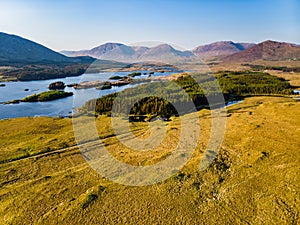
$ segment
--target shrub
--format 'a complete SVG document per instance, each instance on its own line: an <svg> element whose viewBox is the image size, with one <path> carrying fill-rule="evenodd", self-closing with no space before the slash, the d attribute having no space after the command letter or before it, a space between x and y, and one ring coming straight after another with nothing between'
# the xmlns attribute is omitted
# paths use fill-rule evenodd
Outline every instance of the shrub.
<svg viewBox="0 0 300 225"><path fill-rule="evenodd" d="M86 208L94 202L98 197L98 195L94 194L91 194L87 195L87 196L81 207L83 208L81 209L85 209Z"/></svg>

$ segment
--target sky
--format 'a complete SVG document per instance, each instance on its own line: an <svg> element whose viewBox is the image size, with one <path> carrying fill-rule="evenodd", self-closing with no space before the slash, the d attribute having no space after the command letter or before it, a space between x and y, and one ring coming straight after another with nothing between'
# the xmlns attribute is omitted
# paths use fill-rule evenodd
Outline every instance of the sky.
<svg viewBox="0 0 300 225"><path fill-rule="evenodd" d="M253 42L258 43L269 39L300 44L300 0L194 0L109 0L105 1L99 0L0 0L0 32L15 34L42 44L57 51L88 49L107 42L117 42L128 44L151 41L155 41L172 44L183 49L192 49L197 46L217 41L230 40L237 42Z"/></svg>

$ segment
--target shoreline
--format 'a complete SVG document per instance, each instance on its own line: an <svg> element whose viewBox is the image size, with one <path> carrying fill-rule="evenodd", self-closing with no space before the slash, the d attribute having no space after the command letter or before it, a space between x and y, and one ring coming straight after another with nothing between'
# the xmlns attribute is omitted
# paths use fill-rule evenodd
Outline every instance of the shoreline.
<svg viewBox="0 0 300 225"><path fill-rule="evenodd" d="M300 100L300 97L299 99L295 99L295 98L290 96L270 95L257 95L253 96L245 96L243 99L239 100L231 100L227 102L225 102L224 109L228 110L227 109L227 108L241 103L245 103L246 100L254 98L262 98L260 97L267 98L283 98L293 100L297 102ZM8 120L21 119L43 118L62 119L71 119L76 118L76 114L71 114L69 115L57 115L53 116L47 115L40 115L28 116L20 117L4 118L0 118L0 121ZM202 110L207 110L207 108L204 108L196 111L199 112ZM91 116L92 116L92 114L88 115Z"/></svg>

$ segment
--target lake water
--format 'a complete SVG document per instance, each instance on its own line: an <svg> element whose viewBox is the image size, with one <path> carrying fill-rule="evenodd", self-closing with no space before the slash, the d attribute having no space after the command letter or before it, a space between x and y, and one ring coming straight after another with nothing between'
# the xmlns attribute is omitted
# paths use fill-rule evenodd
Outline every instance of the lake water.
<svg viewBox="0 0 300 225"><path fill-rule="evenodd" d="M300 95L300 90L293 90L294 93Z"/></svg>
<svg viewBox="0 0 300 225"><path fill-rule="evenodd" d="M18 104L10 104L8 105L0 104L0 119L22 117L47 116L66 116L77 108L83 105L86 101L100 97L111 93L118 92L127 88L133 87L139 84L132 85L128 85L119 87L112 87L112 89L102 90L96 90L95 88L85 89L75 89L71 87L66 87L65 91L74 93L74 96L47 102L36 102L30 103L22 102ZM38 81L14 82L0 82L1 84L5 84L5 87L0 87L0 102L5 102L18 99L21 99L29 95L42 92L47 91L50 83L58 81L63 81L65 84L78 83L85 81L92 81L96 80L103 81L107 81L112 76L124 76L129 74L131 72L109 72L105 73L89 74L84 74L80 76ZM175 72L169 72L161 73L155 72L154 76L169 76ZM143 75L135 78L143 78L148 77L148 75ZM134 71L145 73L150 71ZM25 91L25 89L29 89L29 91Z"/></svg>

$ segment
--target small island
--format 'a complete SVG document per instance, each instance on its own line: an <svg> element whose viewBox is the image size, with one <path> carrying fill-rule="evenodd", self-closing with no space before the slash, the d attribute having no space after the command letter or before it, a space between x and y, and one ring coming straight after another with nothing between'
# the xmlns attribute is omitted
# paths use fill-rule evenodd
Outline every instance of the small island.
<svg viewBox="0 0 300 225"><path fill-rule="evenodd" d="M117 80L122 79L122 77L120 76L115 75L117 76L113 76L108 79L113 80Z"/></svg>
<svg viewBox="0 0 300 225"><path fill-rule="evenodd" d="M111 89L112 88L112 84L110 82L106 82L101 86L95 88L98 90L102 90Z"/></svg>
<svg viewBox="0 0 300 225"><path fill-rule="evenodd" d="M134 72L127 75L127 76L131 77L140 76L143 74L140 72Z"/></svg>
<svg viewBox="0 0 300 225"><path fill-rule="evenodd" d="M37 94L31 95L26 97L22 99L21 98L21 102L30 102L45 101L49 101L63 98L68 97L73 95L73 93L72 92L68 92L53 90L49 91L48 91Z"/></svg>
<svg viewBox="0 0 300 225"><path fill-rule="evenodd" d="M59 81L57 82L51 83L48 88L51 90L62 90L66 87L64 83L65 82Z"/></svg>

